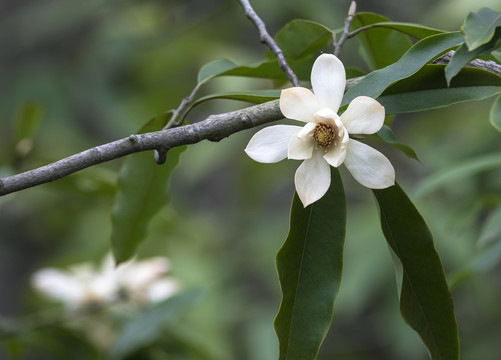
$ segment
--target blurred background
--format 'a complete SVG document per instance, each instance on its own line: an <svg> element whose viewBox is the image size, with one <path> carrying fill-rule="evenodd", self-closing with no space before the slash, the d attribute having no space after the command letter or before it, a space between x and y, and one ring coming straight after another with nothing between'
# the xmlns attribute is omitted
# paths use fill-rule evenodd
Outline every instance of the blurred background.
<svg viewBox="0 0 501 360"><path fill-rule="evenodd" d="M266 50L236 0L88 0L0 0L0 176L24 171L136 132L148 119L177 106L195 85L198 69L209 61L225 57L240 65L260 60ZM170 183L171 203L152 220L148 238L140 248L139 257L164 256L171 260L172 274L187 288L208 288L202 300L190 309L182 326L197 342L203 356L162 357L162 352L144 352L133 359L230 359L249 360L276 359L279 350L272 323L280 302L280 291L273 258L287 235L289 209L294 187L292 177L299 163L288 161L273 165L256 164L242 152L255 130L246 130L218 143L205 142L188 147ZM400 183L416 204L433 232L451 287L461 337L462 359L498 359L501 334L501 271L500 260L501 170L487 167L479 170L463 167L483 161L499 147L501 135L487 122L491 101L462 103L446 109L397 116L393 125L398 141L414 148L421 162L411 160L388 148L383 149L394 165ZM0 198L0 324L15 323L21 335L16 337L0 336L0 358L8 358L7 350L21 359L65 359L75 348L36 340L36 333L48 330L30 328L30 320L58 306L44 299L29 285L32 273L43 266L64 267L86 261L100 262L109 250L110 217L115 195L115 183L122 163L120 159L79 172L59 181ZM348 203L348 223L343 280L335 308L333 324L318 359L400 359L427 360L426 350L417 336L400 318L393 263L379 227L378 213L370 191L358 185L343 171ZM501 11L498 0L359 1L357 10L376 12L395 21L407 21L447 30L458 30L467 14L485 6ZM272 35L293 18L309 19L337 29L342 26L350 1L332 0L253 0L253 5ZM203 92L272 87L271 82L253 79L221 78L208 83ZM248 104L215 100L201 106L191 113L188 121L199 121L209 114L240 108ZM355 38L347 43L340 56L346 65L360 64ZM106 358L101 350L89 351L96 358ZM435 181L437 174L445 171L444 181ZM459 172L446 173L461 165Z"/></svg>

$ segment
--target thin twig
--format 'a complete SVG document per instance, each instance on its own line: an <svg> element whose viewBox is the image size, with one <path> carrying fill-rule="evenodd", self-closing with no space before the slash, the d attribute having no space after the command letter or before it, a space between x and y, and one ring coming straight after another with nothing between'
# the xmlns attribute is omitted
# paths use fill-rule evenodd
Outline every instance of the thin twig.
<svg viewBox="0 0 501 360"><path fill-rule="evenodd" d="M177 109L168 111L171 115L169 120L162 130L166 130L175 127L180 126L184 121L184 116L180 116L185 110L187 106L191 104L196 94L200 88L203 83L198 83L191 92L189 96L183 98ZM154 150L154 159L157 164L162 165L166 160L167 152L170 148L163 146L158 148Z"/></svg>
<svg viewBox="0 0 501 360"><path fill-rule="evenodd" d="M177 109L171 111L172 115L168 122L164 127L163 130L167 130L167 129L181 125L185 118L180 116L186 108L193 100L198 91L203 83L198 83L193 89L189 96L183 98L180 104Z"/></svg>
<svg viewBox="0 0 501 360"><path fill-rule="evenodd" d="M350 39L354 37L360 33L361 32L375 27L375 24L371 24L369 25L363 26L354 30L346 35L347 39Z"/></svg>
<svg viewBox="0 0 501 360"><path fill-rule="evenodd" d="M352 1L348 11L348 14L345 20L344 25L343 33L342 33L340 38L337 41L335 36L333 36L334 46L334 54L335 56L339 56L339 54L344 43L348 38L349 31L350 25L356 12L356 8L357 6L355 1Z"/></svg>
<svg viewBox="0 0 501 360"><path fill-rule="evenodd" d="M264 23L254 10L250 4L248 0L238 0L242 6L244 10L245 15L254 23L259 33L261 42L267 45L270 49L275 55L278 61L280 67L286 74L291 83L296 87L300 86L297 76L295 74L288 64L284 56L282 51L267 31Z"/></svg>

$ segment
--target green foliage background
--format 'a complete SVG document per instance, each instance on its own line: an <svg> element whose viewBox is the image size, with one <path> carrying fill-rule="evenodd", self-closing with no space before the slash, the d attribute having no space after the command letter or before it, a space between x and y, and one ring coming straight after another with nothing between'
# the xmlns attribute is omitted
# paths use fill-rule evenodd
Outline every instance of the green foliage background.
<svg viewBox="0 0 501 360"><path fill-rule="evenodd" d="M39 166L93 146L135 133L151 118L177 105L196 84L198 68L212 60L224 57L240 65L259 60L266 50L236 1L117 1L4 1L0 9L0 175L8 175ZM279 350L272 323L281 299L274 257L287 235L289 210L293 192L293 175L298 163L289 161L270 166L255 163L242 152L254 131L250 130L216 143L203 142L186 149L170 183L170 205L155 216L147 239L140 249L140 258L162 254L173 260L173 272L187 287L204 288L203 300L191 307L181 329L210 359L275 359ZM492 100L459 104L449 108L397 116L392 127L399 142L411 145L421 162L412 161L390 147L382 149L395 166L399 183L406 189L430 227L450 282L460 333L463 359L496 359L501 334L499 225L493 220L501 207L501 174L499 164L488 155L499 148L499 134L487 121ZM0 319L22 319L49 306L30 289L29 275L43 266L63 266L92 259L98 263L110 247L111 219L118 173L123 160L112 161L43 186L0 198ZM343 275L334 313L334 323L320 352L319 359L426 359L426 350L416 334L404 324L399 313L392 261L379 227L376 206L371 192L355 183L342 169L341 174L347 191L348 219ZM374 11L396 21L409 21L451 30L459 29L467 13L486 5L496 9L495 1L427 1L358 1L359 11ZM311 19L333 28L341 27L348 5L345 1L252 1L272 34L293 18ZM223 78L208 83L205 93L271 86L269 81ZM216 100L197 107L187 119L195 122L209 114L229 111L247 104ZM53 345L36 341L36 331L8 344L11 348L28 348L28 354L44 349L48 358L57 358ZM363 67L355 40L349 40L340 56L346 65ZM61 329L53 329L52 337L73 338ZM62 359L76 345L58 350ZM198 354L181 359L199 359ZM472 166L486 161L484 168Z"/></svg>

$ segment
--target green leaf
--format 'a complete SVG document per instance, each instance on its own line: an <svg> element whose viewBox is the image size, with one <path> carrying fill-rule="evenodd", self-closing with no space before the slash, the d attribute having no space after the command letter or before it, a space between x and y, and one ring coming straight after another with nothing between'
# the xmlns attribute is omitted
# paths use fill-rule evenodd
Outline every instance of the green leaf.
<svg viewBox="0 0 501 360"><path fill-rule="evenodd" d="M498 63L501 63L501 50L496 50L491 53L491 54Z"/></svg>
<svg viewBox="0 0 501 360"><path fill-rule="evenodd" d="M493 39L487 43L480 46L472 50L468 50L468 46L464 43L458 48L451 58L449 62L446 67L445 72L447 83L450 83L451 79L467 64L472 60L477 57L487 54L498 48L500 44L499 37ZM501 35L501 30L497 32Z"/></svg>
<svg viewBox="0 0 501 360"><path fill-rule="evenodd" d="M288 59L299 59L312 54L316 55L323 48L329 45L332 41L332 31L328 28L321 24L311 21L299 19L295 19L284 25L277 33L274 38L277 44L283 52L284 56Z"/></svg>
<svg viewBox="0 0 501 360"><path fill-rule="evenodd" d="M331 174L332 180L330 190L319 200L304 209L296 193L292 204L289 234L284 244L277 254L277 266L282 292L282 301L274 325L279 340L280 360L308 360L315 359L332 320L333 304L339 288L341 279L346 220L346 208L344 191L338 169L332 168Z"/></svg>
<svg viewBox="0 0 501 360"><path fill-rule="evenodd" d="M445 31L417 24L401 22L382 21L384 22L379 22L369 25L373 28L385 28L397 31L404 34L420 40L426 37L442 33L446 32Z"/></svg>
<svg viewBox="0 0 501 360"><path fill-rule="evenodd" d="M272 60L267 60L247 65L239 66L228 70L220 74L220 76L238 76L249 77L262 78L279 79L283 79L287 77L280 68L276 59Z"/></svg>
<svg viewBox="0 0 501 360"><path fill-rule="evenodd" d="M14 140L16 144L25 139L29 139L35 136L35 134L38 130L42 113L42 108L39 104L31 102L25 102L20 108L18 113L15 119L14 128Z"/></svg>
<svg viewBox="0 0 501 360"><path fill-rule="evenodd" d="M409 77L418 71L431 60L440 55L449 49L458 45L464 40L461 32L454 32L430 36L418 42L412 47L396 62L382 69L374 71L363 78L346 92L344 96L342 106L350 103L355 97L363 95L376 98L390 85L402 79Z"/></svg>
<svg viewBox="0 0 501 360"><path fill-rule="evenodd" d="M356 37L360 44L360 52L363 58L371 70L379 69L387 66L397 61L412 45L408 36L400 32L384 27L372 27L358 34ZM351 28L353 30L361 27L388 21L386 17L372 13L359 13L352 19Z"/></svg>
<svg viewBox="0 0 501 360"><path fill-rule="evenodd" d="M501 77L484 70L473 68L465 68L454 78L449 87L444 76L444 65L427 65L419 71L407 79L402 80L387 88L378 99L378 100L385 108L387 114L421 111L448 106L465 101L486 99L501 92Z"/></svg>
<svg viewBox="0 0 501 360"><path fill-rule="evenodd" d="M477 174L484 171L501 168L501 153L494 153L475 157L476 158L462 160L459 164L455 165L431 175L421 182L415 190L414 195L415 198L420 198L431 193L441 187L445 186L449 186L463 179Z"/></svg>
<svg viewBox="0 0 501 360"><path fill-rule="evenodd" d="M142 152L130 155L125 160L118 181L118 187L112 217L112 225L111 242L113 254L117 264L128 260L133 257L139 245L146 237L148 224L152 218L168 201L168 181L171 173L178 163L181 154L187 147L177 147L168 151L166 164L159 165L154 161L152 152ZM170 116L165 114L154 119L142 128L140 133L144 133L161 130Z"/></svg>
<svg viewBox="0 0 501 360"><path fill-rule="evenodd" d="M200 69L198 75L197 79L198 83L202 83L207 81L233 68L238 67L234 63L226 59L217 59L206 64Z"/></svg>
<svg viewBox="0 0 501 360"><path fill-rule="evenodd" d="M201 103L209 100L218 99L223 99L236 100L248 102L258 104L274 100L280 97L281 90L247 90L243 91L233 91L214 93L200 98L190 106L193 107Z"/></svg>
<svg viewBox="0 0 501 360"><path fill-rule="evenodd" d="M466 18L462 29L465 35L465 40L469 50L473 50L489 42L494 36L497 27L501 26L501 13L500 13L488 8L482 8L476 13L470 12Z"/></svg>
<svg viewBox="0 0 501 360"><path fill-rule="evenodd" d="M490 122L497 130L501 132L501 96L498 96L494 102L491 108L490 113Z"/></svg>
<svg viewBox="0 0 501 360"><path fill-rule="evenodd" d="M418 157L414 150L410 147L404 144L398 143L390 127L383 125L383 127L377 132L377 136L391 146L401 151L408 157L415 160L419 161Z"/></svg>
<svg viewBox="0 0 501 360"><path fill-rule="evenodd" d="M452 360L459 359L459 345L458 332L453 307L444 272L440 259L434 247L432 235L423 219L413 204L397 183L396 185L382 190L373 190L379 207L382 228L385 237L394 254L399 259L402 269L402 283L400 297L400 310L404 319L420 336L427 347L432 359Z"/></svg>
<svg viewBox="0 0 501 360"><path fill-rule="evenodd" d="M197 302L201 295L199 291L188 291L167 299L147 309L142 313L134 317L125 325L112 346L110 350L110 357L119 359L142 347L151 344L162 336L165 329L172 328L179 322L182 315Z"/></svg>

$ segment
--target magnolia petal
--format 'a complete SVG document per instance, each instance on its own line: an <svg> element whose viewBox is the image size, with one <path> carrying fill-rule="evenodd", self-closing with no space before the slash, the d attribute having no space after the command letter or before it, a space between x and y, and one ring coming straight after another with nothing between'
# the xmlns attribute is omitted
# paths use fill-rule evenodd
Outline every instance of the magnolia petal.
<svg viewBox="0 0 501 360"><path fill-rule="evenodd" d="M297 137L300 138L304 138L310 134L315 128L317 124L314 122L309 122L298 132Z"/></svg>
<svg viewBox="0 0 501 360"><path fill-rule="evenodd" d="M316 97L310 90L302 87L294 87L288 89L282 90L280 98L280 109L282 113L286 118L307 122L313 121L313 115L320 107Z"/></svg>
<svg viewBox="0 0 501 360"><path fill-rule="evenodd" d="M345 159L347 151L346 149L346 145L342 144L338 144L337 146L332 146L329 150L323 157L330 165L334 167L338 167L342 164Z"/></svg>
<svg viewBox="0 0 501 360"><path fill-rule="evenodd" d="M326 193L330 185L331 180L330 173L330 165L322 158L323 151L319 150L315 150L311 158L306 160L300 165L295 174L295 184L297 193L304 206L305 207L318 200Z"/></svg>
<svg viewBox="0 0 501 360"><path fill-rule="evenodd" d="M64 303L71 306L79 303L83 299L84 293L84 285L73 276L65 272L52 268L47 268L36 271L31 280L34 288L46 296Z"/></svg>
<svg viewBox="0 0 501 360"><path fill-rule="evenodd" d="M342 100L346 83L346 76L344 67L341 61L335 56L331 54L321 54L316 60L313 66L311 76L311 81L314 94L321 107L325 107L329 108L335 112L337 112Z"/></svg>
<svg viewBox="0 0 501 360"><path fill-rule="evenodd" d="M384 123L385 111L384 107L379 104L376 100L366 96L359 96L352 101L345 112L341 116L341 120L350 134L372 134L380 130Z"/></svg>
<svg viewBox="0 0 501 360"><path fill-rule="evenodd" d="M293 136L295 137L302 128L298 126L288 125L276 125L274 126L267 127L257 132L250 140L245 150L248 156L254 160L263 163L272 163L280 161L286 158L288 153L288 146L290 138Z"/></svg>
<svg viewBox="0 0 501 360"><path fill-rule="evenodd" d="M299 137L299 136L292 136L289 141L288 152L288 156L287 154L288 159L303 160L311 158L313 152L314 146L314 142L312 138Z"/></svg>
<svg viewBox="0 0 501 360"><path fill-rule="evenodd" d="M361 184L369 188L376 189L382 189L394 185L395 181L395 174L394 169L391 163L383 154L371 147L356 140L350 139L348 145L346 157L344 163L354 178Z"/></svg>
<svg viewBox="0 0 501 360"><path fill-rule="evenodd" d="M338 121L339 121L339 117L336 112L329 108L322 108L314 114L314 121L317 123L327 123L327 124L332 126L333 125Z"/></svg>

